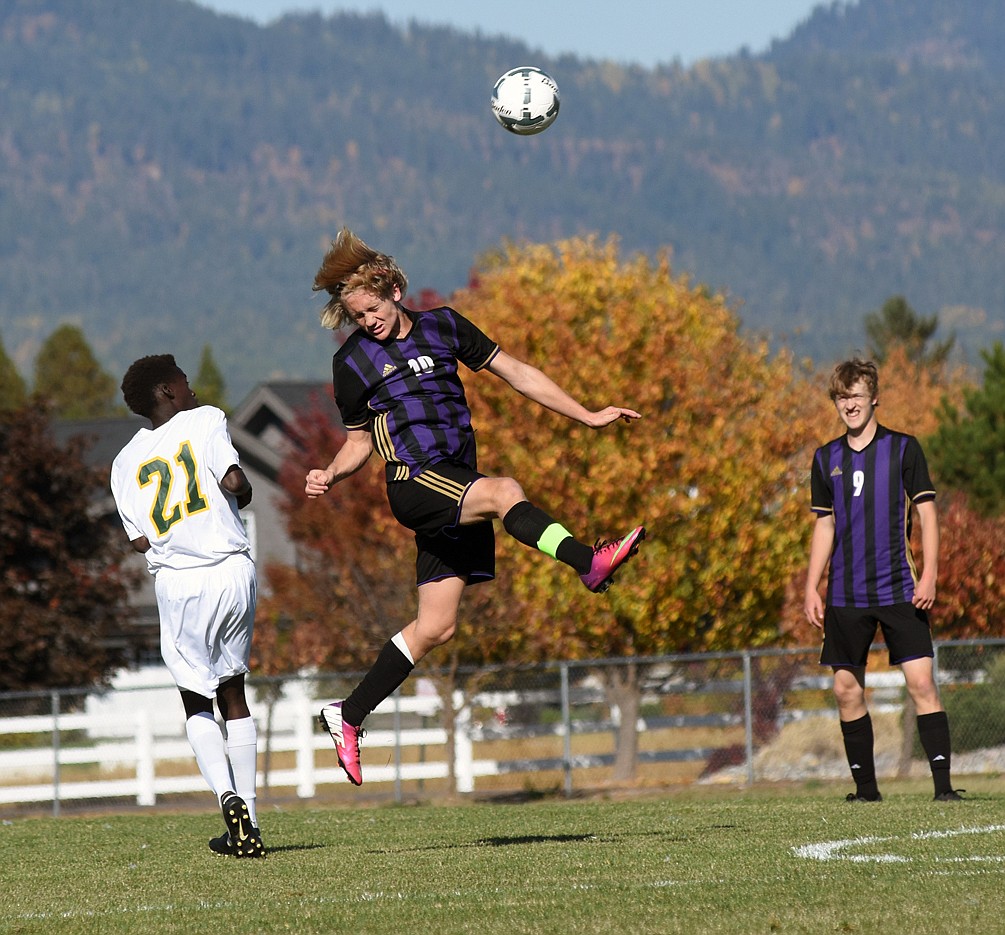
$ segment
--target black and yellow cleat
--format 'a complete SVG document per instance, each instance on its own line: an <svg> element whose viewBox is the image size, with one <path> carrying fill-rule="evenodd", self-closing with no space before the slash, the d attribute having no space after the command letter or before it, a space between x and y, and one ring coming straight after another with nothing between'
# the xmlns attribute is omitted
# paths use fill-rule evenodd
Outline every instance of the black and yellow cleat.
<svg viewBox="0 0 1005 935"><path fill-rule="evenodd" d="M225 856L239 856L231 841L229 833L225 832L218 837L210 840L208 845L212 852ZM253 828L254 834L251 839L252 853L240 856L265 858L266 853L259 829Z"/></svg>
<svg viewBox="0 0 1005 935"><path fill-rule="evenodd" d="M217 853L243 858L263 858L266 854L260 830L252 824L247 806L244 800L234 792L227 792L221 798L221 807L225 823L228 830L226 834L209 842L210 849Z"/></svg>

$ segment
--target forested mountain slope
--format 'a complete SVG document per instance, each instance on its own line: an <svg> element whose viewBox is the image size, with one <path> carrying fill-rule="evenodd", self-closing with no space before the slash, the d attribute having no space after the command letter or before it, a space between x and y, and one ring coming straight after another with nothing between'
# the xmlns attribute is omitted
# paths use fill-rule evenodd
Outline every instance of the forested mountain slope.
<svg viewBox="0 0 1005 935"><path fill-rule="evenodd" d="M26 375L40 340L64 319L80 323L101 359L117 375L137 355L171 350L192 368L203 345L210 343L232 390L239 394L270 375L325 377L332 345L319 328L311 281L327 241L343 223L397 257L410 276L413 294L426 287L447 294L464 283L479 255L507 238L549 241L576 234L618 235L624 251L671 251L676 270L729 295L746 327L825 361L865 344L861 317L898 292L923 314L939 313L944 333L955 329L969 355L1003 335L1005 223L1005 26L996 0L871 0L820 7L808 21L766 53L649 70L565 57L551 60L518 43L438 28L395 29L381 16L290 15L265 28L177 0L0 0L0 338ZM555 126L533 139L514 138L495 124L487 105L491 84L504 69L530 61L548 69L562 88L562 112Z"/></svg>

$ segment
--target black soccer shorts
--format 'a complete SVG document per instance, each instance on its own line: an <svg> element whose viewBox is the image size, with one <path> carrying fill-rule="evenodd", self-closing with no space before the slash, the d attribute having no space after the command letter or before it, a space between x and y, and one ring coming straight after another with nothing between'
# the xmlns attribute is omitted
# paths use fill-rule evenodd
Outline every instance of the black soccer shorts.
<svg viewBox="0 0 1005 935"><path fill-rule="evenodd" d="M418 585L449 577L462 577L470 584L494 579L495 559L494 527L491 521L460 526L459 520L464 497L472 484L484 475L466 466L442 461L409 480L388 483L387 496L392 513L398 522L415 533L416 549L416 581Z"/></svg>
<svg viewBox="0 0 1005 935"><path fill-rule="evenodd" d="M927 613L908 602L886 606L863 608L827 606L824 619L824 638L820 659L821 664L836 667L865 667L877 627L881 629L891 665L899 665L913 659L934 656L934 648Z"/></svg>

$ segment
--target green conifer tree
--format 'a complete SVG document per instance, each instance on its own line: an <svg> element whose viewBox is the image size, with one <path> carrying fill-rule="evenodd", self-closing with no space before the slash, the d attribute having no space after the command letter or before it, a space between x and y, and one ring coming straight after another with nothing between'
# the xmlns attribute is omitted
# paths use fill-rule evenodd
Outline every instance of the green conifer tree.
<svg viewBox="0 0 1005 935"><path fill-rule="evenodd" d="M904 348L910 361L916 365L930 367L943 365L955 343L955 335L929 347L929 343L939 326L938 315L920 317L903 296L895 295L886 300L880 310L866 315L864 321L866 333L870 343L869 354L879 365L885 361L892 346L899 345Z"/></svg>
<svg viewBox="0 0 1005 935"><path fill-rule="evenodd" d="M97 360L81 329L77 325L65 324L57 328L43 344L35 361L34 391L52 407L54 418L69 420L109 417L124 414L125 410L118 402L118 382L105 371Z"/></svg>
<svg viewBox="0 0 1005 935"><path fill-rule="evenodd" d="M927 445L934 475L940 483L964 492L972 508L985 517L1005 514L1005 348L997 341L991 350L980 352L986 364L982 386L964 392L964 413L944 401L939 412L939 427Z"/></svg>
<svg viewBox="0 0 1005 935"><path fill-rule="evenodd" d="M18 371L14 363L8 355L1 339L0 340L0 412L18 409L26 403L27 391L25 382Z"/></svg>
<svg viewBox="0 0 1005 935"><path fill-rule="evenodd" d="M214 406L227 411L225 382L212 354L211 348L208 344L204 346L200 360L198 373L192 386L198 397L200 403Z"/></svg>

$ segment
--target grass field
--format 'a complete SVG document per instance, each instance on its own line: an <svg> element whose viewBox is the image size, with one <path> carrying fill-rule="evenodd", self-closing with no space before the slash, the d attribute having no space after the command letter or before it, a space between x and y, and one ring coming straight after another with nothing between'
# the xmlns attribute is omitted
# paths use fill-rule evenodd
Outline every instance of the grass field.
<svg viewBox="0 0 1005 935"><path fill-rule="evenodd" d="M846 786L765 787L748 790L694 788L653 796L434 806L266 808L260 816L269 855L265 861L242 861L212 855L205 842L223 828L215 812L184 813L158 809L123 814L7 819L0 827L0 933L43 933L342 933L365 935L551 933L814 933L1005 933L1005 793L997 779L967 780L968 802L934 804L929 782L884 783L884 803L845 804Z"/></svg>

